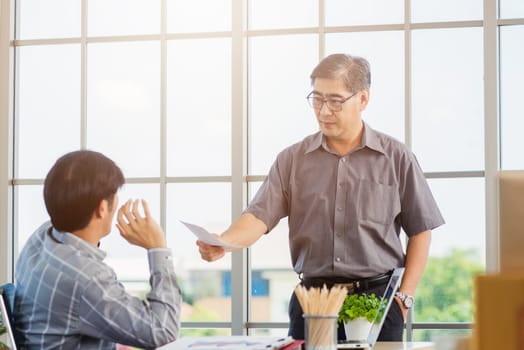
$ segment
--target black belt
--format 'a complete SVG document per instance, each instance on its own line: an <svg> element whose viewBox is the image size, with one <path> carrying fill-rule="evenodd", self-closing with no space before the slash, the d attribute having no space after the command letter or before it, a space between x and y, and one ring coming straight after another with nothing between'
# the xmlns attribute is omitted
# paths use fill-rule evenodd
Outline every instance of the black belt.
<svg viewBox="0 0 524 350"><path fill-rule="evenodd" d="M324 284L329 288L336 286L346 287L350 293L356 291L365 290L382 285L387 284L393 271L394 270L389 271L389 272L379 275L373 277L357 279L352 279L344 277L316 278L302 278L301 284L308 288L313 287L323 287Z"/></svg>

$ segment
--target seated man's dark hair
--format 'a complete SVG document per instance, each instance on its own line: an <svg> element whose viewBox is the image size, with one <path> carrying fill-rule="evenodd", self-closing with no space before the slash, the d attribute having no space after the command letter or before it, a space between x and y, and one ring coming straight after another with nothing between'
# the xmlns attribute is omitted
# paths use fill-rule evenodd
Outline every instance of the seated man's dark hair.
<svg viewBox="0 0 524 350"><path fill-rule="evenodd" d="M53 225L59 231L71 232L85 228L88 224L96 208L103 199L107 199L111 208L115 194L125 181L122 171L112 160L100 153L87 150L80 150L66 154L57 160L47 175L44 184L44 196L45 204Z"/></svg>

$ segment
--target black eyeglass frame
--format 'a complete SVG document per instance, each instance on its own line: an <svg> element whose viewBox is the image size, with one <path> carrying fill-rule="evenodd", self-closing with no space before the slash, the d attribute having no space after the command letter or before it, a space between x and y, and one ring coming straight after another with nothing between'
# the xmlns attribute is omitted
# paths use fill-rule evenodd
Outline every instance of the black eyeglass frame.
<svg viewBox="0 0 524 350"><path fill-rule="evenodd" d="M314 91L311 91L306 97L310 106L314 109L320 111L325 103L327 107L330 111L334 112L338 112L341 111L343 107L342 108L343 103L344 103L349 100L357 94L358 92L353 93L353 94L346 98L341 100L335 100L336 102L340 104L338 108L331 108L334 106L330 105L330 100L332 103L334 99L324 98L322 99L322 103L319 108L315 107L314 102L315 98L320 99L320 96L316 95Z"/></svg>

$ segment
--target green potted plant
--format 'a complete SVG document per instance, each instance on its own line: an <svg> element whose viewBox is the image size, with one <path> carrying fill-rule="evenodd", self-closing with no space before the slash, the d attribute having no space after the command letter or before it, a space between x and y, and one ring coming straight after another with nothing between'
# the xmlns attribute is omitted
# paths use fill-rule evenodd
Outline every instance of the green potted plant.
<svg viewBox="0 0 524 350"><path fill-rule="evenodd" d="M381 304L382 297L378 297L373 293L369 294L363 293L360 294L357 293L353 294L348 294L345 298L344 302L340 309L338 316L338 321L344 323L347 340L356 340L365 339L369 332L369 330Z"/></svg>

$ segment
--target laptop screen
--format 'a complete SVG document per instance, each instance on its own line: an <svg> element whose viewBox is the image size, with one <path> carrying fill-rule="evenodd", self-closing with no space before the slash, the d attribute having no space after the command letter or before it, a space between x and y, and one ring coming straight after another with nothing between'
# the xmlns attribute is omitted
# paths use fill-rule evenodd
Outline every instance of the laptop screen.
<svg viewBox="0 0 524 350"><path fill-rule="evenodd" d="M17 349L15 344L13 331L12 330L7 311L6 306L4 302L4 298L0 295L0 350L15 350Z"/></svg>
<svg viewBox="0 0 524 350"><path fill-rule="evenodd" d="M368 338L368 342L373 345L377 340L388 312L390 308L391 304L394 299L394 296L400 284L401 278L404 272L404 268L398 268L393 271L388 284L383 295L377 314L372 324L370 332Z"/></svg>

